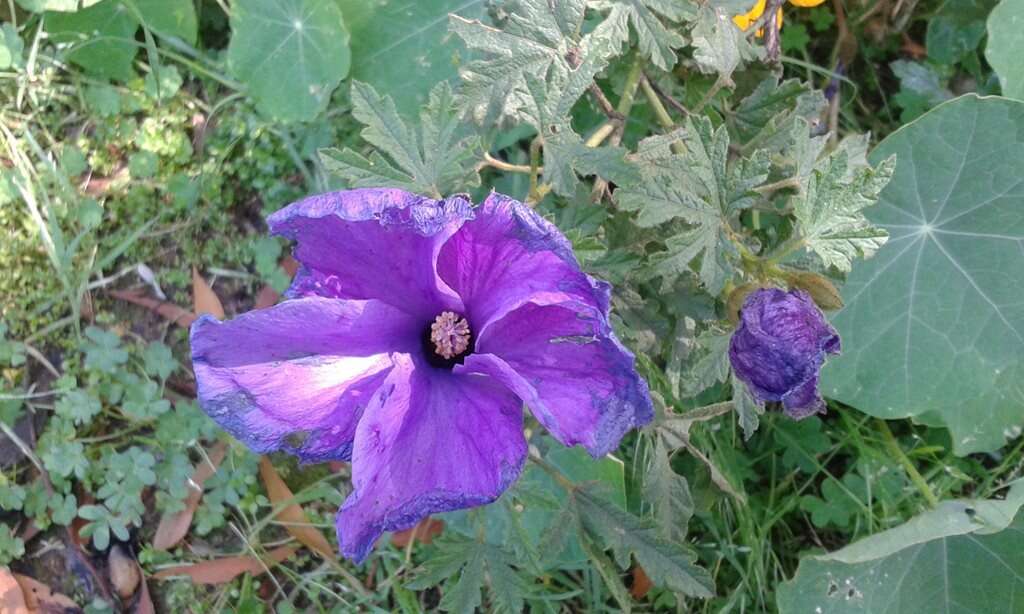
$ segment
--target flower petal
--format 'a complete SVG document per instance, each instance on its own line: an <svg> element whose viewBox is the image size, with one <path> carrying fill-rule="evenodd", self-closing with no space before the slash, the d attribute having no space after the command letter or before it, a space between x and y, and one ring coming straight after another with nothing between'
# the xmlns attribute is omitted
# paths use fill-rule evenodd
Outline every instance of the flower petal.
<svg viewBox="0 0 1024 614"><path fill-rule="evenodd" d="M258 453L285 450L308 462L349 458L354 430L367 402L384 380L393 366L389 352L418 347L420 330L419 322L402 312L379 301L348 301L313 297L286 301L268 309L253 311L223 323L207 315L196 321L191 328L192 359L197 381L200 405L219 425Z"/></svg>
<svg viewBox="0 0 1024 614"><path fill-rule="evenodd" d="M380 299L421 318L431 318L444 308L461 312L462 305L457 296L438 279L435 266L439 248L472 214L471 203L461 195L438 201L395 189L357 189L311 196L272 214L267 220L272 232L297 241L294 255L303 265L287 295L292 297L314 295L351 299Z"/></svg>
<svg viewBox="0 0 1024 614"><path fill-rule="evenodd" d="M363 561L382 532L409 528L429 514L485 504L498 498L519 476L528 449L522 430L521 402L498 383L480 375L458 374L430 367L411 355L395 355L395 366L370 403L357 429L352 464L354 490L338 512L337 528L342 554L358 562Z"/></svg>
<svg viewBox="0 0 1024 614"><path fill-rule="evenodd" d="M826 412L826 405L818 390L818 378L816 373L801 385L790 390L781 397L785 414L795 420L800 420L815 414Z"/></svg>
<svg viewBox="0 0 1024 614"><path fill-rule="evenodd" d="M616 338L603 315L570 303L559 305L541 305L529 302L491 325L477 343L477 353L470 356L456 371L485 373L501 381L520 397L552 435L566 446L581 444L595 457L600 457L617 448L622 437L631 428L645 424L653 418L653 409L646 384L635 370L633 356Z"/></svg>
<svg viewBox="0 0 1024 614"><path fill-rule="evenodd" d="M528 301L549 303L575 299L592 305L602 313L608 313L608 284L595 280L582 272L573 254L571 245L558 229L527 206L501 194L492 193L476 211L474 219L464 224L441 248L437 266L438 274L445 283L458 293L465 305L464 313L476 334L481 334L487 325Z"/></svg>

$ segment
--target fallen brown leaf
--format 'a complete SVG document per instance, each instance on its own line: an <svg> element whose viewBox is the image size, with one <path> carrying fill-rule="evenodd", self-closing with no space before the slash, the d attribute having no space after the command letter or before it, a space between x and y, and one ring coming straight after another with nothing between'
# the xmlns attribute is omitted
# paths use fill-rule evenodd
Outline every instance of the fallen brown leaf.
<svg viewBox="0 0 1024 614"><path fill-rule="evenodd" d="M63 612L67 609L78 611L79 607L75 602L65 595L53 591L46 585L30 577L19 574L14 574L15 579L20 586L29 612Z"/></svg>
<svg viewBox="0 0 1024 614"><path fill-rule="evenodd" d="M404 548L412 541L418 541L423 544L431 544L434 537L441 535L446 524L441 520L428 517L418 523L415 527L405 530L393 533L391 537L391 543L398 548Z"/></svg>
<svg viewBox="0 0 1024 614"><path fill-rule="evenodd" d="M141 572L135 559L128 554L120 544L116 544L110 547L108 555L108 571L110 578L110 584L122 599L128 599L135 594L142 577Z"/></svg>
<svg viewBox="0 0 1024 614"><path fill-rule="evenodd" d="M161 519L153 539L152 545L155 550L166 550L178 544L187 534L195 512L202 496L204 482L215 473L227 450L227 444L220 440L209 451L209 463L204 459L195 469L189 484L189 494L185 502L185 509L172 514L165 514Z"/></svg>
<svg viewBox="0 0 1024 614"><path fill-rule="evenodd" d="M184 565L167 568L159 571L152 576L157 579L167 579L172 577L186 575L190 577L194 583L215 585L222 584L231 580L243 573L249 573L255 576L263 573L265 569L273 564L282 562L294 555L298 548L294 546L282 546L271 551L264 557L262 561L252 556L239 556L227 557L188 565Z"/></svg>
<svg viewBox="0 0 1024 614"><path fill-rule="evenodd" d="M254 305L254 309L262 309L270 307L277 303L280 298L280 294L269 285L265 285L260 291L257 296ZM290 278L294 276L299 266L297 261L292 256L286 256L280 260L279 266Z"/></svg>
<svg viewBox="0 0 1024 614"><path fill-rule="evenodd" d="M169 302L154 299L137 290L111 291L111 296L148 308L166 319L187 329L197 318L195 314Z"/></svg>
<svg viewBox="0 0 1024 614"><path fill-rule="evenodd" d="M225 319L225 313L220 300L209 285L198 272L195 266L192 269L193 291L193 310L198 315L209 314L219 319Z"/></svg>
<svg viewBox="0 0 1024 614"><path fill-rule="evenodd" d="M265 285L259 292L255 300L254 309L264 309L272 306L277 303L278 299L280 298L280 294L269 285Z"/></svg>
<svg viewBox="0 0 1024 614"><path fill-rule="evenodd" d="M283 524L287 531L300 542L330 561L337 561L334 550L321 531L310 525L307 517L298 503L289 503L274 517ZM276 507L283 502L294 498L293 494L265 455L260 459L260 474L267 489L270 500Z"/></svg>
<svg viewBox="0 0 1024 614"><path fill-rule="evenodd" d="M28 609L23 591L15 577L8 568L4 567L0 569L0 612L16 614L28 613Z"/></svg>
<svg viewBox="0 0 1024 614"><path fill-rule="evenodd" d="M137 600L132 614L155 614L155 607L148 589L147 583L140 567L137 562L135 564L140 576L142 579Z"/></svg>
<svg viewBox="0 0 1024 614"><path fill-rule="evenodd" d="M653 584L642 567L639 565L634 565L632 569L632 577L633 581L630 591L631 596L635 599L643 599L653 586Z"/></svg>

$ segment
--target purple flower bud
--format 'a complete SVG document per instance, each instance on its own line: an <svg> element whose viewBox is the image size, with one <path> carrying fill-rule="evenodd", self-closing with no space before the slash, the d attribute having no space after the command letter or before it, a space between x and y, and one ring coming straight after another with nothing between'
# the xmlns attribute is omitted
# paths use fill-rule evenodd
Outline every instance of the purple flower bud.
<svg viewBox="0 0 1024 614"><path fill-rule="evenodd" d="M744 302L740 316L740 322L730 341L730 360L737 377L745 383L758 402L781 401L788 416L797 420L825 411L825 404L818 391L819 373L827 354L838 354L840 350L840 339L808 294L800 290L786 291L774 288L764 288L751 293Z"/></svg>

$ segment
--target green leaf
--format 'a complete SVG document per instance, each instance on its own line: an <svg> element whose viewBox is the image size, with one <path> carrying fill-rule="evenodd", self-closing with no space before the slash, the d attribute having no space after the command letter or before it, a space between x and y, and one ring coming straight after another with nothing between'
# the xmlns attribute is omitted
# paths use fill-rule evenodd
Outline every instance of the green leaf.
<svg viewBox="0 0 1024 614"><path fill-rule="evenodd" d="M685 361L686 368L680 372L679 387L678 394L683 397L694 396L720 382L724 382L728 379L731 368L728 355L728 349L731 333L717 328L711 327L700 332L693 341L693 345L689 348L687 356L689 360Z"/></svg>
<svg viewBox="0 0 1024 614"><path fill-rule="evenodd" d="M24 541L20 538L15 536L10 526L5 523L0 523L0 564L6 565L12 561L20 559L24 556L25 552Z"/></svg>
<svg viewBox="0 0 1024 614"><path fill-rule="evenodd" d="M366 126L361 133L362 137L377 149L368 158L352 150L325 149L320 152L322 162L327 169L355 187L397 187L439 198L479 185L479 177L475 165L480 148L479 138L466 132L466 127L455 113L453 92L446 82L439 84L431 93L429 102L422 112L418 129L399 116L391 97L379 95L370 85L356 81L352 85L353 116Z"/></svg>
<svg viewBox="0 0 1024 614"><path fill-rule="evenodd" d="M438 83L450 80L457 75L457 68L465 53L465 48L458 38L447 34L449 14L455 14L467 19L485 19L487 12L484 0L380 0L373 2L362 0L338 0L351 35L352 77L392 96L399 112L407 115L416 112L426 104L430 90Z"/></svg>
<svg viewBox="0 0 1024 614"><path fill-rule="evenodd" d="M875 169L869 167L858 169L851 174L848 153L838 148L815 168L800 191L791 201L805 247L819 256L826 266L833 266L844 272L851 271L853 260L858 257L865 258L872 256L887 240L888 232L874 226L864 217L863 209L876 203L882 190L891 179L895 165L895 158L889 157L880 162Z"/></svg>
<svg viewBox="0 0 1024 614"><path fill-rule="evenodd" d="M477 20L468 20L453 14L450 19L450 29L463 40L470 49L485 54L486 58L471 62L459 71L464 83L459 95L478 121L516 115L528 101L525 95L527 75L537 78L545 75L552 64L560 65L568 71L573 70L566 59L571 49L577 55L580 50L578 36L582 26L586 2L582 0L569 0L552 4L546 0L523 0L509 7L510 11L502 29L493 28ZM610 41L606 41L605 53L611 53Z"/></svg>
<svg viewBox="0 0 1024 614"><path fill-rule="evenodd" d="M701 11L692 32L694 52L693 58L701 72L716 74L727 83L731 82L730 77L742 62L757 59L760 54L760 49L753 46L749 41L745 32L736 27L731 18L723 8L704 7Z"/></svg>
<svg viewBox="0 0 1024 614"><path fill-rule="evenodd" d="M696 8L689 0L678 1L668 0L605 0L589 3L598 10L609 10L608 17L594 30L599 33L606 32L616 49L629 42L630 25L637 36L638 46L641 54L662 70L670 71L677 61L677 50L686 44L686 39L671 26L666 26L662 19L672 22L689 21L697 15Z"/></svg>
<svg viewBox="0 0 1024 614"><path fill-rule="evenodd" d="M752 189L768 177L769 160L765 152L759 152L752 157L729 164L729 136L725 127L713 128L710 119L689 117L682 137L686 152L662 157L651 154L652 149L664 152L663 142L643 142L638 154L642 182L622 186L615 194L622 209L638 212L637 223L643 227L653 227L680 217L689 226L671 235L665 240L667 250L654 257L654 274L670 280L689 271L690 264L703 254L699 267L699 277L713 296L721 291L732 272L731 256L735 249L729 237L730 221L734 214L753 203Z"/></svg>
<svg viewBox="0 0 1024 614"><path fill-rule="evenodd" d="M100 2L102 0L16 0L18 4L27 10L34 12L52 11L73 12L77 11L81 8L87 8Z"/></svg>
<svg viewBox="0 0 1024 614"><path fill-rule="evenodd" d="M127 81L135 75L132 66L137 49L134 36L139 24L119 0L104 0L99 3L74 13L49 13L45 15L46 31L54 43L73 43L66 58L97 77Z"/></svg>
<svg viewBox="0 0 1024 614"><path fill-rule="evenodd" d="M173 357L172 353L169 347L158 341L148 344L143 353L144 366L147 373L162 380L166 380L178 367L178 363Z"/></svg>
<svg viewBox="0 0 1024 614"><path fill-rule="evenodd" d="M580 539L580 543L593 566L598 572L612 596L618 604L621 612L631 613L632 600L622 580L621 573L614 563L605 553L599 545L595 543L593 538L583 533Z"/></svg>
<svg viewBox="0 0 1024 614"><path fill-rule="evenodd" d="M17 31L11 24L5 22L0 25L0 69L5 70L12 68L21 68L24 64L24 44Z"/></svg>
<svg viewBox="0 0 1024 614"><path fill-rule="evenodd" d="M1024 18L1024 0L1002 0L991 13L988 19L988 41L985 52L986 58L999 77L1004 95L1013 98L1024 99L1024 64L1020 61L1024 53L1024 30L1019 25Z"/></svg>
<svg viewBox="0 0 1024 614"><path fill-rule="evenodd" d="M121 111L121 102L120 95L116 88L103 84L86 86L83 91L83 96L87 107L92 111L102 117L112 117L118 115Z"/></svg>
<svg viewBox="0 0 1024 614"><path fill-rule="evenodd" d="M806 473L814 473L820 465L814 460L831 448L830 438L822 431L822 420L815 415L799 421L789 420L779 420L774 422L772 432L779 448L783 451L782 458L782 466L788 469L797 468Z"/></svg>
<svg viewBox="0 0 1024 614"><path fill-rule="evenodd" d="M125 389L124 396L121 403L121 409L123 413L136 420L146 421L151 420L170 410L170 402L165 399L161 398L161 387L154 381L147 379L143 379L133 374L128 374L123 378Z"/></svg>
<svg viewBox="0 0 1024 614"><path fill-rule="evenodd" d="M695 556L688 548L661 538L655 526L614 505L610 505L583 489L578 489L573 494L580 521L586 530L600 541L602 547L611 549L619 566L627 568L632 554L655 584L683 594L707 598L713 596L713 584L708 572L694 563Z"/></svg>
<svg viewBox="0 0 1024 614"><path fill-rule="evenodd" d="M934 15L928 19L926 38L926 45L929 58L940 64L953 65L975 51L985 33L985 21L997 0L946 0Z"/></svg>
<svg viewBox="0 0 1024 614"><path fill-rule="evenodd" d="M0 508L9 511L17 511L22 509L27 494L25 488L15 483L11 482L4 476L0 475Z"/></svg>
<svg viewBox="0 0 1024 614"><path fill-rule="evenodd" d="M676 473L670 463L671 453L661 436L655 438L652 463L643 479L643 500L652 506L653 514L660 536L671 541L682 542L686 535L688 523L694 511L694 504L686 478Z"/></svg>
<svg viewBox="0 0 1024 614"><path fill-rule="evenodd" d="M524 596L529 592L529 587L512 566L513 558L500 547L474 539L447 534L437 542L439 547L435 555L426 561L420 574L407 587L418 590L437 587L444 581L443 594L440 607L448 612L473 613L481 603L481 591L487 580L493 609L500 612L522 612ZM476 521L481 519L476 511Z"/></svg>
<svg viewBox="0 0 1024 614"><path fill-rule="evenodd" d="M516 560L501 549L490 547L485 550L484 555L489 583L489 592L492 602L492 612L514 614L524 612L524 598L529 592L529 585L512 565Z"/></svg>
<svg viewBox="0 0 1024 614"><path fill-rule="evenodd" d="M626 505L625 466L621 460L611 455L595 459L579 446L566 447L549 440L553 445L544 458L556 467L575 483L592 483L599 487L603 497L625 509Z"/></svg>
<svg viewBox="0 0 1024 614"><path fill-rule="evenodd" d="M969 95L942 105L886 139L871 155L873 162L897 155L898 162L895 176L882 194L880 206L870 209L871 222L888 230L892 238L876 256L855 268L842 290L845 307L832 318L843 340L843 355L831 359L822 371L822 390L828 395L872 415L889 419L913 416L924 424L949 427L957 455L997 449L1024 424L1020 409L1024 402L1024 366L1019 348L1024 341L1024 306L1019 288L1024 288L1024 216L1024 189L1018 161L1024 157L1024 102Z"/></svg>
<svg viewBox="0 0 1024 614"><path fill-rule="evenodd" d="M80 479L84 478L89 468L89 463L84 453L84 446L81 442L67 441L61 441L45 447L40 456L47 471L62 478L68 478L73 475Z"/></svg>
<svg viewBox="0 0 1024 614"><path fill-rule="evenodd" d="M349 39L339 8L335 3L315 0L237 0L232 3L231 25L232 33L227 56L229 69L239 79L245 83L259 110L275 119L287 121L312 120L325 109L332 92L348 73L350 64Z"/></svg>
<svg viewBox="0 0 1024 614"><path fill-rule="evenodd" d="M574 195L578 182L577 175L597 175L620 184L639 182L639 174L625 159L626 149L619 147L588 148L572 128L570 116L571 108L593 81L593 77L605 64L597 54L590 53L575 70L559 62L550 63L547 74L525 76L528 95L522 114L538 131L543 143L544 178L556 193L566 196Z"/></svg>
<svg viewBox="0 0 1024 614"><path fill-rule="evenodd" d="M745 97L736 108L730 128L733 139L744 145L744 149L751 149L755 146L774 152L784 152L789 149L791 137L798 125L803 125L819 117L826 101L821 92L812 90L811 86L796 79L779 82L778 77L772 76L760 82L751 94Z"/></svg>
<svg viewBox="0 0 1024 614"><path fill-rule="evenodd" d="M1019 482L1012 489L1006 500L947 501L900 526L859 541L834 553L804 558L794 578L780 586L777 599L781 614L816 612L823 614L842 614L886 612L945 612L958 614L1017 611L1012 597L1024 590L1024 515L1019 510L1024 500Z"/></svg>
<svg viewBox="0 0 1024 614"><path fill-rule="evenodd" d="M933 107L952 98L953 94L948 89L939 75L930 65L904 60L896 60L889 65L900 81L900 90L894 98L898 105L904 109L900 119L905 122L911 121Z"/></svg>
<svg viewBox="0 0 1024 614"><path fill-rule="evenodd" d="M92 396L87 392L83 390L73 390L62 397L56 402L54 408L57 414L75 422L77 424L88 424L95 415L99 414L102 409L100 401Z"/></svg>
<svg viewBox="0 0 1024 614"><path fill-rule="evenodd" d="M761 415L765 412L764 403L758 402L753 396L747 386L736 377L734 372L731 379L733 394L733 403L736 411L739 424L743 431L745 440L749 440L758 429ZM729 355L726 350L726 357Z"/></svg>
<svg viewBox="0 0 1024 614"><path fill-rule="evenodd" d="M855 499L850 494L855 490L849 486L853 483L859 482L858 486L863 484L863 479L851 473L843 477L843 482L848 488L842 488L834 478L828 478L821 484L821 498L811 495L805 495L800 498L800 509L810 513L812 522L817 528L826 528L829 524L842 529L848 528L852 519L861 508L862 504L859 499Z"/></svg>
<svg viewBox="0 0 1024 614"><path fill-rule="evenodd" d="M190 45L195 45L197 41L198 29L198 21L193 0L132 0L144 19L144 26L160 35L167 37L177 37Z"/></svg>
<svg viewBox="0 0 1024 614"><path fill-rule="evenodd" d="M85 360L85 367L89 369L96 369L112 374L117 368L128 360L128 353L120 347L120 338L114 333L91 326L84 331L87 339L83 346L86 355Z"/></svg>

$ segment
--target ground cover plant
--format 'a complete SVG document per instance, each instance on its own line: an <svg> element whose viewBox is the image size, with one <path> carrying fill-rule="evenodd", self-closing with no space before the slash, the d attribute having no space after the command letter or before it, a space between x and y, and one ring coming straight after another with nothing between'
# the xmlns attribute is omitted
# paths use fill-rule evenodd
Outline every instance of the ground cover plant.
<svg viewBox="0 0 1024 614"><path fill-rule="evenodd" d="M1024 186L1019 174L1024 151L1024 3L1019 0L375 0L5 0L0 2L0 600L2 611L272 612L1024 612Z"/></svg>

